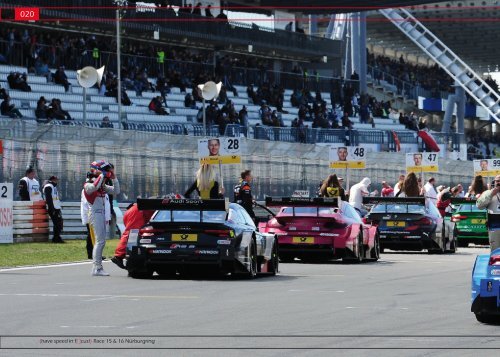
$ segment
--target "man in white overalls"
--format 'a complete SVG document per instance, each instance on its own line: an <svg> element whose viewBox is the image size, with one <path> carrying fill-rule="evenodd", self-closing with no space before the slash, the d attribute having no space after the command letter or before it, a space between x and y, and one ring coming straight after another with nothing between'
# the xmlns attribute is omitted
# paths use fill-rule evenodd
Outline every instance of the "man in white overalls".
<svg viewBox="0 0 500 357"><path fill-rule="evenodd" d="M90 231L94 238L95 243L93 251L93 265L92 276L109 276L109 274L103 270L102 263L102 253L105 245L105 241L107 233L107 226L108 224L106 214L106 194L118 195L120 191L119 183L112 171L110 171L111 167L109 163L102 161L96 162L95 160L90 166L90 173L95 179L84 184L84 194L89 206L90 213L89 218ZM106 177L112 180L113 186L109 186L104 183Z"/></svg>
<svg viewBox="0 0 500 357"><path fill-rule="evenodd" d="M41 189L39 182L35 179L36 173L35 169L29 167L26 171L25 175L19 182L19 195L22 201L38 201L42 200Z"/></svg>

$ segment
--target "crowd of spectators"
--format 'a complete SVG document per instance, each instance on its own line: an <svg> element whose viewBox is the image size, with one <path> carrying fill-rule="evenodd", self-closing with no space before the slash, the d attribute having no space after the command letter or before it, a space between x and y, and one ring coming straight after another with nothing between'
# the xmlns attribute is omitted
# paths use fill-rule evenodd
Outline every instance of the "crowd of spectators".
<svg viewBox="0 0 500 357"><path fill-rule="evenodd" d="M467 149L467 160L475 160L495 158L500 158L500 148L498 145L500 142L500 133L492 134L484 130L478 129L480 130L470 130L466 132L466 137L468 138Z"/></svg>
<svg viewBox="0 0 500 357"><path fill-rule="evenodd" d="M62 106L61 100L57 98L53 98L48 104L44 96L41 96L37 102L37 107L35 111L35 115L38 121L43 122L48 122L52 120L58 120L64 123L68 123L73 119L69 113L69 112L63 109Z"/></svg>
<svg viewBox="0 0 500 357"><path fill-rule="evenodd" d="M452 91L453 81L449 75L437 65L431 66L417 65L406 62L402 56L397 60L389 57L377 55L369 52L367 57L368 65L372 67L373 71L374 80L379 81L383 79L384 73L390 74L395 78L401 80L396 83L400 92L401 92L402 81L409 83L415 86L419 86L432 92L433 96L440 97L440 91L448 92Z"/></svg>

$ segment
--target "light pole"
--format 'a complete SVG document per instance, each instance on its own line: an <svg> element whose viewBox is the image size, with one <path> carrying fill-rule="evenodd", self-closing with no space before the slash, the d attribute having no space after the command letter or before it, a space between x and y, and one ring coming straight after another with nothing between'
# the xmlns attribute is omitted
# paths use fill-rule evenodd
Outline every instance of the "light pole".
<svg viewBox="0 0 500 357"><path fill-rule="evenodd" d="M115 5L119 8L116 9L116 34L117 52L116 50L117 56L117 90L118 112L118 117L121 124L123 128L125 128L124 121L122 118L122 104L121 81L121 22L121 14L122 10L120 8L128 5L128 0L114 0Z"/></svg>

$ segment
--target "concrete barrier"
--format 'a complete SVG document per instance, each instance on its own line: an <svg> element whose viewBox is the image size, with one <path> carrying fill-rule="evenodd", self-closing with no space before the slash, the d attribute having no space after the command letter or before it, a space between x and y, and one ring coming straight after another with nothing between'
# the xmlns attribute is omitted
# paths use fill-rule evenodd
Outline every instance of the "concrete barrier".
<svg viewBox="0 0 500 357"><path fill-rule="evenodd" d="M15 243L26 242L47 242L49 235L49 217L46 210L44 201L33 202L23 201L14 201L13 210L13 227L14 241Z"/></svg>
<svg viewBox="0 0 500 357"><path fill-rule="evenodd" d="M45 201L32 202L18 201L14 201L13 220L14 243L39 242L47 242L53 237L53 225L46 209ZM76 239L85 240L87 233L86 227L81 223L80 202L61 202L62 208L61 210L64 222L64 228L61 236L63 240L71 240ZM129 203L119 203L119 207L123 214ZM119 238L119 233L117 230L117 235Z"/></svg>

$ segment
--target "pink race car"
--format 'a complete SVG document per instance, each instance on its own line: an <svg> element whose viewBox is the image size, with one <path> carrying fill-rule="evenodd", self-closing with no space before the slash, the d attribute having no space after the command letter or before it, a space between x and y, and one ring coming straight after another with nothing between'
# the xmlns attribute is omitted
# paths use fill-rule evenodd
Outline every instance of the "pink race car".
<svg viewBox="0 0 500 357"><path fill-rule="evenodd" d="M297 258L303 261L315 261L335 259L360 262L365 259L378 260L380 255L380 246L376 233L377 227L363 223L361 218L357 211L346 202L336 198L300 198L288 197L284 198L266 197L266 207L280 207L277 213L267 210L272 215L268 221L259 223L259 232L275 234L278 239L280 261L289 262Z"/></svg>

